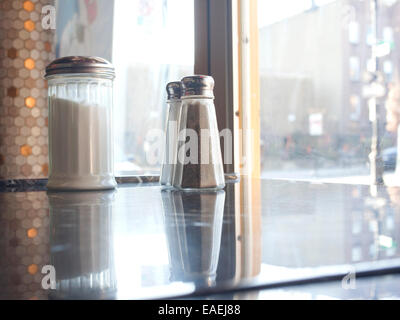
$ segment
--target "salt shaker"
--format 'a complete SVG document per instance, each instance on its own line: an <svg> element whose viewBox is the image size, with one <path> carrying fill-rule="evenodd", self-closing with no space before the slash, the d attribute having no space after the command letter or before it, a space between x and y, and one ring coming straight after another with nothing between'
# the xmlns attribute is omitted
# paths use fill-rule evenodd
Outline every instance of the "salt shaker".
<svg viewBox="0 0 400 320"><path fill-rule="evenodd" d="M220 142L215 109L213 92L214 84L214 79L210 76L197 75L183 78L181 81L183 90L182 95L182 105L178 125L179 131L178 135L177 162L175 166L173 177L173 187L183 190L216 189L224 188L225 184Z"/></svg>
<svg viewBox="0 0 400 320"><path fill-rule="evenodd" d="M160 184L164 186L172 186L173 171L176 163L177 153L177 146L178 132L177 123L181 107L181 81L167 83L166 87L167 93L167 103L168 107L166 123L165 136L165 147L163 161L161 168Z"/></svg>
<svg viewBox="0 0 400 320"><path fill-rule="evenodd" d="M47 65L45 77L48 81L49 129L49 177L47 186L49 189L80 190L111 189L117 187L113 172L112 110L113 106L113 81L115 74L113 66L105 59L94 57L71 56L58 59Z"/></svg>

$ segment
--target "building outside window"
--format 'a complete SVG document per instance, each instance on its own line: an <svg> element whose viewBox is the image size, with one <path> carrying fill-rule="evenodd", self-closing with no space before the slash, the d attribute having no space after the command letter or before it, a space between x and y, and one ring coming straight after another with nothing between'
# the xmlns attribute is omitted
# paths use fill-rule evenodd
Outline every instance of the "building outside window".
<svg viewBox="0 0 400 320"><path fill-rule="evenodd" d="M400 61L398 19L400 8L400 1L377 1L377 49L373 48L374 42L374 27L371 23L371 1L342 0L332 1L312 1L303 3L302 11L295 14L283 8L290 6L289 2L281 5L266 0L260 0L259 24L260 84L261 103L260 113L262 151L261 160L263 177L326 180L338 182L369 183L371 140L373 134L371 116L368 107L371 92L376 89L370 89L371 74L374 70L376 61L379 86L381 93L377 99L378 146L383 153L388 148L396 146L396 132L386 130L386 114L385 103L389 89L396 83L396 74L400 73L398 61ZM316 119L315 114L321 115L321 125L320 135L310 129L310 118ZM269 17L276 17L279 12L281 18L277 21ZM377 62L373 54L373 49L377 52Z"/></svg>

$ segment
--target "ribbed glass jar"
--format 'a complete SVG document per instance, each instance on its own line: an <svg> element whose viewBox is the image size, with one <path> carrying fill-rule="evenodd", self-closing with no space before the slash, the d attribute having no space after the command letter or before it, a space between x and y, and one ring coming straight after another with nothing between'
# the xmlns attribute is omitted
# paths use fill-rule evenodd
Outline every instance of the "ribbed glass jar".
<svg viewBox="0 0 400 320"><path fill-rule="evenodd" d="M84 190L97 189L110 189L116 186L113 169L112 113L113 105L113 77L107 75L94 73L84 73L80 74L60 74L48 76L49 118L49 174L48 189L80 189Z"/></svg>

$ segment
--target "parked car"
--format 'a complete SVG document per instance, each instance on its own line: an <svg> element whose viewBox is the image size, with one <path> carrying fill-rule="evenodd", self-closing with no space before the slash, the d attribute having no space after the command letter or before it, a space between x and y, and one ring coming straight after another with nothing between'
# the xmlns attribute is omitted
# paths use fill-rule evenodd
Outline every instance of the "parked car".
<svg viewBox="0 0 400 320"><path fill-rule="evenodd" d="M384 149L382 152L382 158L384 166L384 170L387 171L394 171L396 167L397 151L397 147L392 147L390 148Z"/></svg>

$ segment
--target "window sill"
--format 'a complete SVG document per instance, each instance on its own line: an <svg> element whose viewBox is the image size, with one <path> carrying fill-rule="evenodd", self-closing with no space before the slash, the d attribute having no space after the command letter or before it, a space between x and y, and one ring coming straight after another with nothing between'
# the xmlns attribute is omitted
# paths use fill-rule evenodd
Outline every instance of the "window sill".
<svg viewBox="0 0 400 320"><path fill-rule="evenodd" d="M18 192L39 191L43 191L47 190L46 186L47 182L47 179L4 179L0 181L0 192ZM159 183L159 175L133 175L131 176L117 176L116 179L118 185L129 184L142 184ZM225 177L226 182L236 182L240 180L239 174L226 174Z"/></svg>

